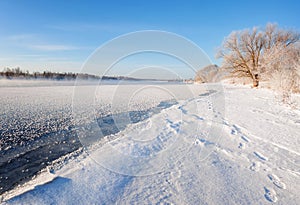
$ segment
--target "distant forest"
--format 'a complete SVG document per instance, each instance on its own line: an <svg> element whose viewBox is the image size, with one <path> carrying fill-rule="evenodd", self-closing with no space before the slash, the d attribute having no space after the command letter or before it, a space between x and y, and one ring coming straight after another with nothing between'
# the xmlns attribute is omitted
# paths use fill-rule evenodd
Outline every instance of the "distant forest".
<svg viewBox="0 0 300 205"><path fill-rule="evenodd" d="M45 71L43 72L35 72L31 73L27 70L28 71L23 71L18 67L16 68L4 68L0 73L0 78L13 79L37 79L58 80L73 80L77 79L84 80L98 80L102 79L113 80L136 80L138 79L127 77L119 76L115 77L107 76L103 76L103 77L95 75L79 73L65 72L62 73L58 72Z"/></svg>

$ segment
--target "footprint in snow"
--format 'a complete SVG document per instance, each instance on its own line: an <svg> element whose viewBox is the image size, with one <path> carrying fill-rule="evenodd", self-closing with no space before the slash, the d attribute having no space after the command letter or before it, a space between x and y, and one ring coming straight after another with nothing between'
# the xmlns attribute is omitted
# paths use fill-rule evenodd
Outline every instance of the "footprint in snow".
<svg viewBox="0 0 300 205"><path fill-rule="evenodd" d="M172 129L175 133L178 133L180 130L180 125L181 123L180 122L176 123L168 119L166 119L168 127Z"/></svg>
<svg viewBox="0 0 300 205"><path fill-rule="evenodd" d="M246 142L250 142L250 141L247 137L243 135L242 137L241 135L241 139L245 141Z"/></svg>
<svg viewBox="0 0 300 205"><path fill-rule="evenodd" d="M279 188L282 189L286 189L286 187L285 183L281 182L281 181L278 176L277 176L273 174L269 174L268 177L273 183L275 185Z"/></svg>
<svg viewBox="0 0 300 205"><path fill-rule="evenodd" d="M204 146L213 145L214 143L204 139L196 139L194 143L196 145Z"/></svg>
<svg viewBox="0 0 300 205"><path fill-rule="evenodd" d="M238 126L234 124L233 126L232 124L233 129L237 131L235 132L241 132L241 130Z"/></svg>
<svg viewBox="0 0 300 205"><path fill-rule="evenodd" d="M245 145L247 144L244 144L250 142L250 141L247 137L242 135L241 138L244 142L245 143L241 142L240 141L238 148L243 149L245 149Z"/></svg>
<svg viewBox="0 0 300 205"><path fill-rule="evenodd" d="M245 144L243 143L239 143L239 144L238 148L243 149L245 149Z"/></svg>
<svg viewBox="0 0 300 205"><path fill-rule="evenodd" d="M236 125L232 125L231 133L232 135L236 135L241 133L241 129Z"/></svg>
<svg viewBox="0 0 300 205"><path fill-rule="evenodd" d="M193 114L193 115L190 116L194 116L192 117L196 118L196 120L204 121L203 120L205 119L201 117L198 116L198 115Z"/></svg>
<svg viewBox="0 0 300 205"><path fill-rule="evenodd" d="M258 162L253 162L251 166L250 165L250 170L257 172L258 172L260 167L260 163Z"/></svg>
<svg viewBox="0 0 300 205"><path fill-rule="evenodd" d="M276 192L274 190L270 188L264 187L265 191L265 197L268 201L272 202L276 202L278 200Z"/></svg>
<svg viewBox="0 0 300 205"><path fill-rule="evenodd" d="M227 126L230 126L228 122L224 120L223 119L223 124Z"/></svg>
<svg viewBox="0 0 300 205"><path fill-rule="evenodd" d="M263 155L262 154L258 152L254 152L254 155L258 157L260 159L264 161L268 161L268 158Z"/></svg>

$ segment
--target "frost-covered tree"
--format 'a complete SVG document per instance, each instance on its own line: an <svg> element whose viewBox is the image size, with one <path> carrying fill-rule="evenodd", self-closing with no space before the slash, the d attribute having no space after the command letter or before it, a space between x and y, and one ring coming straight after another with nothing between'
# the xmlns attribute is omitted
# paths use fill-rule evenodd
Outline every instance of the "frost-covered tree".
<svg viewBox="0 0 300 205"><path fill-rule="evenodd" d="M263 56L262 63L262 67L267 68L265 74L265 78L269 80L271 88L279 92L282 96L282 100L287 103L291 100L291 93L300 93L300 43L295 43L288 46L277 45L270 49L266 50Z"/></svg>
<svg viewBox="0 0 300 205"><path fill-rule="evenodd" d="M235 77L250 77L253 81L253 86L256 87L258 86L259 62L260 56L263 50L264 42L263 33L259 31L256 27L251 30L237 31L232 32L225 40L219 53L219 57L223 58L223 63L222 67L229 70L231 74Z"/></svg>
<svg viewBox="0 0 300 205"><path fill-rule="evenodd" d="M209 65L199 70L196 74L194 81L200 83L211 83L220 81L219 71L219 67L216 65Z"/></svg>
<svg viewBox="0 0 300 205"><path fill-rule="evenodd" d="M281 69L281 65L274 64L270 66L271 59L276 59L273 61L280 61L281 58L286 58L286 55L280 55L283 53L288 53L287 50L292 50L297 47L295 45L299 40L299 33L289 30L279 29L275 24L268 24L265 28L261 30L255 27L250 30L234 31L225 39L221 48L218 54L218 57L223 58L223 68L229 70L234 77L247 77L252 79L253 83L253 87L257 87L259 85L259 81L261 77L273 70L277 70Z"/></svg>

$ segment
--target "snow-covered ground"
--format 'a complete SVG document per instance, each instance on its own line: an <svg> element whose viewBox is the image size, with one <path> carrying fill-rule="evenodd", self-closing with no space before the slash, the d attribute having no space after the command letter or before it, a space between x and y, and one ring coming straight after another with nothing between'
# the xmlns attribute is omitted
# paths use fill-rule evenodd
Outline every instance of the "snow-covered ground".
<svg viewBox="0 0 300 205"><path fill-rule="evenodd" d="M300 111L280 104L272 91L263 89L251 89L245 86L223 85L224 90L214 85L153 85L149 86L127 85L122 86L104 85L96 93L96 112L103 116L130 111L148 110L148 117L135 123L127 123L125 127L113 135L104 137L96 143L88 147L83 143L85 152L68 160L61 159L62 163L55 165L40 174L24 185L2 195L3 204L268 204L273 202L280 204L299 204L300 198L300 139L299 135L300 127ZM156 111L152 109L158 106L160 102L175 99L177 103ZM81 93L87 93L96 91L92 89ZM74 118L75 123L79 123L80 119ZM130 95L130 100L126 101Z"/></svg>

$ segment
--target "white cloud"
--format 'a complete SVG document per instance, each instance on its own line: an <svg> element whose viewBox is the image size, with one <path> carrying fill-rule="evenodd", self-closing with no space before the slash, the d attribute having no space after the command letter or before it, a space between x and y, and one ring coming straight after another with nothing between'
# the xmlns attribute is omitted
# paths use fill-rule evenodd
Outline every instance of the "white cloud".
<svg viewBox="0 0 300 205"><path fill-rule="evenodd" d="M67 45L56 43L50 43L40 38L40 36L35 34L17 34L15 35L11 35L7 37L11 44L15 46L22 47L33 50L40 51L63 51L82 50L92 50L96 48L91 47L77 46Z"/></svg>
<svg viewBox="0 0 300 205"><path fill-rule="evenodd" d="M18 35L14 35L8 36L8 39L14 41L26 40L34 38L36 35L34 34L16 34Z"/></svg>
<svg viewBox="0 0 300 205"><path fill-rule="evenodd" d="M62 51L77 50L81 49L81 48L73 46L65 45L53 44L55 45L51 44L43 44L39 45L30 45L29 47L32 49L42 51Z"/></svg>

